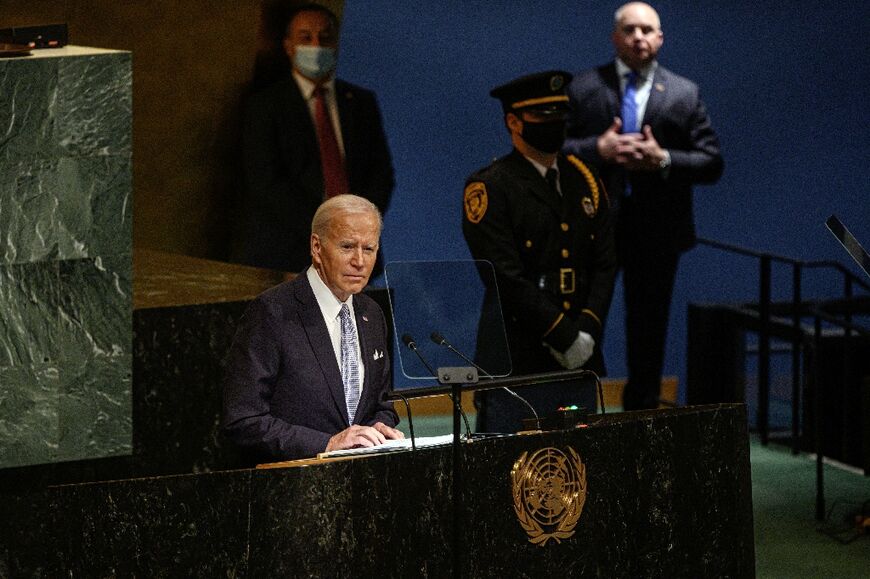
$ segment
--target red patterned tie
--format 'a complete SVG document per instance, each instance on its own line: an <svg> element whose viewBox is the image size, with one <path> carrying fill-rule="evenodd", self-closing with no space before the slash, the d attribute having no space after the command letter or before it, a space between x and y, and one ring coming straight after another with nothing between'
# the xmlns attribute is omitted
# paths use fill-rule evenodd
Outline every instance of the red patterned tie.
<svg viewBox="0 0 870 579"><path fill-rule="evenodd" d="M326 89L319 86L315 91L315 121L319 144L324 184L324 198L327 199L337 195L350 193L343 160L331 120L326 105L325 93Z"/></svg>

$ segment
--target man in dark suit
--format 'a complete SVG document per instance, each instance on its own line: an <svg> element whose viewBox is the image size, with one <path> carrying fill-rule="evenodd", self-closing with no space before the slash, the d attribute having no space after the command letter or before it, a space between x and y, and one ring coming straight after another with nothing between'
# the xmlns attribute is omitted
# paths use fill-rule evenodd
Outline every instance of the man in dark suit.
<svg viewBox="0 0 870 579"><path fill-rule="evenodd" d="M692 198L692 184L716 182L724 169L718 139L713 130L696 84L660 66L655 59L664 39L657 12L647 4L634 1L616 10L612 39L617 55L616 61L575 77L568 90L573 110L564 149L598 165L617 212L616 233L617 252L623 273L626 320L628 379L623 398L624 409L631 410L658 407L670 303L680 254L695 244Z"/></svg>
<svg viewBox="0 0 870 579"><path fill-rule="evenodd" d="M308 263L308 226L317 207L325 199L337 194L350 193L369 199L384 213L387 208L394 184L392 163L375 95L370 91L335 78L334 73L337 60L338 24L336 17L322 5L310 4L295 11L289 19L283 45L292 67L291 75L252 95L246 104L243 133L244 189L240 215L235 225L231 254L231 260L250 265L294 272L301 271Z"/></svg>
<svg viewBox="0 0 870 579"><path fill-rule="evenodd" d="M464 194L463 232L474 259L491 261L496 275L514 375L530 374L582 367L603 375L604 369L600 340L614 285L616 261L608 199L594 168L572 156L558 154L565 136L568 102L565 91L570 75L559 70L525 76L494 89L490 95L501 100L504 119L513 147L512 152L469 177ZM525 388L518 392L542 416L555 412L559 406L580 405L594 412L596 400L595 380L558 382ZM525 405L506 391L490 390L478 395L478 431L513 432L521 428L521 419L533 417ZM487 355L485 343L479 358Z"/></svg>
<svg viewBox="0 0 870 579"><path fill-rule="evenodd" d="M404 438L401 432L393 428L399 421L392 404L384 400L391 383L391 367L387 350L387 329L383 313L374 301L360 293L367 283L376 259L382 222L377 208L370 202L354 195L339 195L323 203L316 212L311 226L310 241L311 267L291 281L283 283L261 294L247 307L229 352L224 389L224 412L222 428L226 436L244 451L250 463L278 461L312 456L325 451L382 444L386 439Z"/></svg>

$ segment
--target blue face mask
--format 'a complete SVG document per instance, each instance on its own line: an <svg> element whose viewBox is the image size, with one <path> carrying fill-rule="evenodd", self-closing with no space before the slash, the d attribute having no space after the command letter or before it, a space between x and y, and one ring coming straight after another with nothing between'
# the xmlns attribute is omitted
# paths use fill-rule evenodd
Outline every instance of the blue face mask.
<svg viewBox="0 0 870 579"><path fill-rule="evenodd" d="M335 48L303 45L295 46L294 60L293 65L305 76L315 80L319 80L329 75L335 70L337 61L337 52Z"/></svg>

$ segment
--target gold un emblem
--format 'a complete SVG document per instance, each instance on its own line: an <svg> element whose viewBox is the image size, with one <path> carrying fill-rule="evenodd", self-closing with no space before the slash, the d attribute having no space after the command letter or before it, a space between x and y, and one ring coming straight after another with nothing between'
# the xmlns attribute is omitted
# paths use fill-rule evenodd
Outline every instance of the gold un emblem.
<svg viewBox="0 0 870 579"><path fill-rule="evenodd" d="M529 457L527 452L523 453L515 463L511 472L513 487L514 508L520 524L529 535L531 543L544 546L551 538L557 543L572 536L584 506L587 494L586 477L586 468L574 448L568 447L569 456L557 448L549 447L537 451Z"/></svg>

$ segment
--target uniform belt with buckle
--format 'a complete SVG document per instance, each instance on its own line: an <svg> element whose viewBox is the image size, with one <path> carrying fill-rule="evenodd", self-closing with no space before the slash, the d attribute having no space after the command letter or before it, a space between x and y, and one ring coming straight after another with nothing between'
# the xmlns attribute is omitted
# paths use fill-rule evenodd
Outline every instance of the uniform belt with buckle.
<svg viewBox="0 0 870 579"><path fill-rule="evenodd" d="M575 271L573 268L560 268L559 273L544 274L539 277L539 285L540 289L550 291L558 295L566 295L574 293L576 288Z"/></svg>
<svg viewBox="0 0 870 579"><path fill-rule="evenodd" d="M562 294L572 294L575 290L575 272L573 268L561 268L559 274L559 287Z"/></svg>

